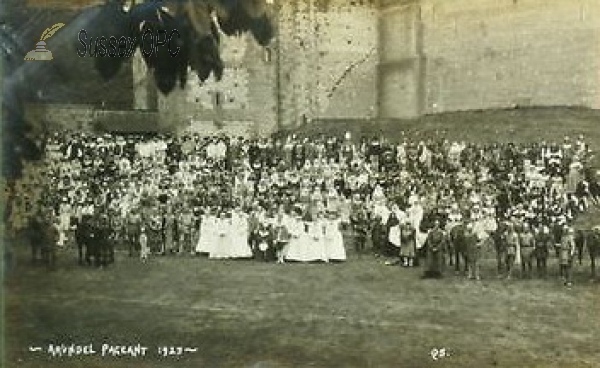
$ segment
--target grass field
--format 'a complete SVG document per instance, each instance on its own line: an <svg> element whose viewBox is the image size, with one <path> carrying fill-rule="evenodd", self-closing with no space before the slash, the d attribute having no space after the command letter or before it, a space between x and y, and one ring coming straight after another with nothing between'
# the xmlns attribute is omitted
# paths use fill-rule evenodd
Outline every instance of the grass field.
<svg viewBox="0 0 600 368"><path fill-rule="evenodd" d="M268 264L251 261L214 261L186 256L155 258L145 265L120 253L116 265L104 270L78 267L73 250L61 253L58 269L52 272L28 265L27 252L17 252L18 264L8 281L6 307L7 367L435 367L598 367L600 363L599 337L600 325L600 285L590 282L587 261L576 269L576 287L567 290L558 280L555 259L549 280L500 280L496 278L492 259L485 262L484 279L480 282L470 281L449 272L444 280L420 280L422 269L407 269L383 265L382 260L368 256L358 260L353 254L346 264ZM114 344L141 344L151 349L145 358L104 358L100 357L52 358L48 354L27 352L28 347L63 343L94 344L97 351L103 342ZM197 347L199 351L180 358L159 358L155 348L163 345ZM432 348L446 348L451 356L435 361L429 355Z"/></svg>
<svg viewBox="0 0 600 368"><path fill-rule="evenodd" d="M358 259L353 253L345 264L297 264L279 265L245 261L212 261L200 258L178 257L154 258L146 265L119 252L116 264L105 270L77 267L74 250L59 253L58 267L54 272L30 265L26 248L13 246L15 262L5 281L5 367L16 367L384 367L600 367L600 284L589 282L589 263L576 267L575 287L567 289L558 281L556 259L552 259L550 277L546 280L497 280L492 258L485 261L482 282L469 281L450 272L441 280L420 280L421 270L384 266L381 260L369 256ZM347 122L332 123L327 129L340 132L344 129L371 134L379 130L391 137L399 131L398 127L425 135L443 127L452 138L482 141L502 141L561 140L564 135L586 134L593 147L600 147L600 119L596 112L570 109L465 113L429 117L409 122L391 122L370 126ZM97 351L104 342L116 345L141 344L151 349L145 358L103 358L99 356L64 358L50 358L47 354L28 352L30 346L46 347L51 343L93 344ZM164 345L197 347L198 351L180 357L159 358L156 348ZM436 360L429 355L433 348L446 348L450 356ZM586 224L599 221L596 211L585 218Z"/></svg>
<svg viewBox="0 0 600 368"><path fill-rule="evenodd" d="M57 270L51 271L30 265L26 249L15 252L17 262L8 280L6 307L7 367L436 367L598 367L600 363L598 344L600 292L599 284L590 282L588 260L576 268L576 286L569 290L560 283L554 258L549 279L514 279L510 281L497 278L492 257L486 257L482 282L471 281L448 271L444 280L421 280L422 269L385 266L380 258L351 255L345 264L294 264L280 265L251 261L215 261L187 256L158 257L145 264L120 252L116 264L104 270L76 266L75 250L61 251ZM28 347L61 343L92 344L98 352L102 344L129 345L141 344L151 349L145 358L110 358L97 356L52 358L49 354L27 352ZM164 345L198 347L198 352L178 357L158 357L157 348ZM433 348L446 348L450 356L436 361L429 355Z"/></svg>

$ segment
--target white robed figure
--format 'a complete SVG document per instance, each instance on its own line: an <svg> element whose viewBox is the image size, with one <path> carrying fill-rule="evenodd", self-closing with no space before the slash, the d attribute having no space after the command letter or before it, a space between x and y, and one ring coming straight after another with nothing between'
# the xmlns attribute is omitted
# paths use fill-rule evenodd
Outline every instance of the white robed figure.
<svg viewBox="0 0 600 368"><path fill-rule="evenodd" d="M231 217L227 217L223 211L217 219L215 223L214 233L215 233L214 247L211 250L209 257L211 259L221 259L230 258L231 254L231 245L230 247L231 240L232 228Z"/></svg>
<svg viewBox="0 0 600 368"><path fill-rule="evenodd" d="M285 260L298 261L303 262L306 258L306 237L305 226L300 216L294 217L296 218L291 218L288 223L288 230L290 233L290 241L286 250L285 255Z"/></svg>
<svg viewBox="0 0 600 368"><path fill-rule="evenodd" d="M230 240L229 244L230 254L232 258L251 258L253 255L252 251L248 243L249 231L249 224L247 215L239 209L235 209L232 213L230 235Z"/></svg>
<svg viewBox="0 0 600 368"><path fill-rule="evenodd" d="M196 248L196 253L209 254L213 251L215 244L215 240L216 217L210 212L203 215L201 220L199 232L199 237L198 242Z"/></svg>
<svg viewBox="0 0 600 368"><path fill-rule="evenodd" d="M343 236L340 230L341 220L332 215L326 222L325 229L325 235L324 239L325 241L326 255L329 260L342 261L346 261L346 253L344 245Z"/></svg>
<svg viewBox="0 0 600 368"><path fill-rule="evenodd" d="M314 221L309 223L308 232L307 254L306 261L321 261L328 262L327 252L326 250L325 227L326 223L322 216L322 213L319 213Z"/></svg>

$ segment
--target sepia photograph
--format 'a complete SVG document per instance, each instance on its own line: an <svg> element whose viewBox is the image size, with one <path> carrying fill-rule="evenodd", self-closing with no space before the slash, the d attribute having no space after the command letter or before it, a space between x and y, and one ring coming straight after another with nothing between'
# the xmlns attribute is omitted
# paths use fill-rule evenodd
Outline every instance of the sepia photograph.
<svg viewBox="0 0 600 368"><path fill-rule="evenodd" d="M600 368L600 221L600 0L0 0L1 162L1 263L0 367L15 368L330 368L463 368Z"/></svg>

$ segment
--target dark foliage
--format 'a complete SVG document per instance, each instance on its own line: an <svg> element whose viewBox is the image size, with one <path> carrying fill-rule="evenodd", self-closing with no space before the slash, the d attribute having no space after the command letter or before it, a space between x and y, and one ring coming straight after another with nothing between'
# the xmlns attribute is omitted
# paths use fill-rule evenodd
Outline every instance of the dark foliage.
<svg viewBox="0 0 600 368"><path fill-rule="evenodd" d="M187 80L187 74L190 69L196 72L202 83L212 75L219 81L222 77L224 66L220 54L219 44L220 40L219 29L228 36L239 35L246 32L250 32L261 46L267 46L274 34L273 25L266 11L264 0L181 0L161 1L149 0L144 3L136 5L127 13L123 12L121 5L116 2L110 2L101 6L102 10L92 24L92 28L97 27L117 32L122 35L135 36L139 43L138 47L143 51L144 60L151 71L158 89L165 95L176 89L177 83L183 88ZM171 35L174 30L178 33L173 36L171 50L179 49L177 56L171 55L168 47L161 47L151 53L149 40L143 39L147 31L157 35L160 31L163 36ZM114 78L120 67L123 59L115 58L97 58L96 69L107 80Z"/></svg>

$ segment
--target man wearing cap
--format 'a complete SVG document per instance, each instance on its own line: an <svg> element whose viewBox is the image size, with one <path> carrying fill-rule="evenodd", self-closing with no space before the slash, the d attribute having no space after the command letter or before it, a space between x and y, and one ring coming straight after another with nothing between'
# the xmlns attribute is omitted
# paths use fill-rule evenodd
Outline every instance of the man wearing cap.
<svg viewBox="0 0 600 368"><path fill-rule="evenodd" d="M566 286L572 286L572 273L573 259L576 250L574 229L571 227L565 226L565 231L562 237L560 245L559 261L560 267L560 273L563 280Z"/></svg>
<svg viewBox="0 0 600 368"><path fill-rule="evenodd" d="M519 235L519 240L521 256L522 273L525 278L531 278L532 275L533 259L535 247L535 237L528 224L524 223L521 231Z"/></svg>
<svg viewBox="0 0 600 368"><path fill-rule="evenodd" d="M468 222L465 227L464 240L467 254L466 261L467 259L468 277L469 279L473 279L480 280L480 263L482 243L483 241L480 237L476 228L475 227L473 222Z"/></svg>
<svg viewBox="0 0 600 368"><path fill-rule="evenodd" d="M513 223L509 223L504 239L506 246L506 259L507 275L507 279L511 279L513 270L516 260L517 253L519 250L519 233L515 230L515 226Z"/></svg>
<svg viewBox="0 0 600 368"><path fill-rule="evenodd" d="M536 266L537 272L539 277L545 278L547 274L547 261L550 247L554 245L553 237L548 226L542 224L536 234L535 239L535 250Z"/></svg>

